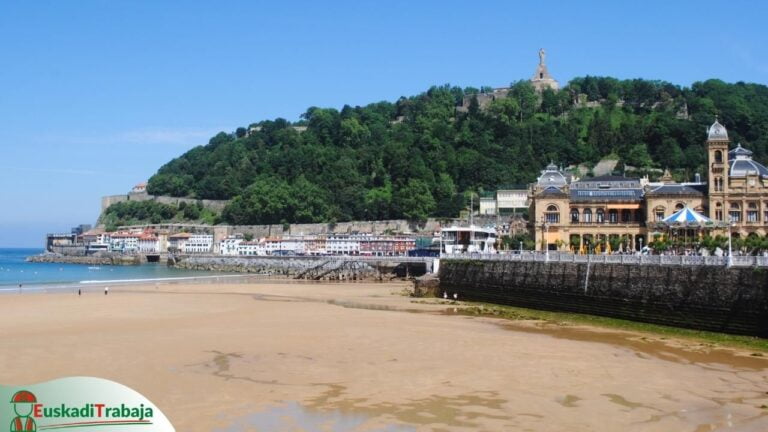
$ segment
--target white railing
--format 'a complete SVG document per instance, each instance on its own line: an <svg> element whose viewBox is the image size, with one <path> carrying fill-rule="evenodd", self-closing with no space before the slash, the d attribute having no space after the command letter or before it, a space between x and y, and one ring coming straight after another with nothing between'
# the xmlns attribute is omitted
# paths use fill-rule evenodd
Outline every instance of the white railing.
<svg viewBox="0 0 768 432"><path fill-rule="evenodd" d="M715 266L725 266L729 265L728 257L708 256L643 255L613 255L605 254L583 255L561 252L553 252L547 253L539 251L526 251L520 252L516 251L512 253L483 254L478 253L444 254L440 259L447 260L471 260L504 261L551 262L595 263L635 264L644 265ZM731 265L741 267L768 267L768 257L758 256L732 256Z"/></svg>

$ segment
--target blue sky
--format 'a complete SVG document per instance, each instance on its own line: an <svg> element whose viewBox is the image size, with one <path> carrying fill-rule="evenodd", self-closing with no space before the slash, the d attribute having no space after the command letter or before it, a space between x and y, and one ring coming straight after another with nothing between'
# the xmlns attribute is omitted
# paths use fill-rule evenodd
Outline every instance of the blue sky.
<svg viewBox="0 0 768 432"><path fill-rule="evenodd" d="M568 2L454 1L287 1L273 2L245 1L78 1L0 1L0 246L40 246L45 231L58 231L97 219L100 196L121 193L153 174L159 166L221 130L230 131L260 119L282 117L295 121L308 106L358 105L416 94L435 84L502 86L534 74L538 48L545 47L550 73L563 84L573 77L590 74L629 78L661 79L684 85L710 78L768 84L768 33L765 29L766 2L649 1L637 2L603 1Z"/></svg>

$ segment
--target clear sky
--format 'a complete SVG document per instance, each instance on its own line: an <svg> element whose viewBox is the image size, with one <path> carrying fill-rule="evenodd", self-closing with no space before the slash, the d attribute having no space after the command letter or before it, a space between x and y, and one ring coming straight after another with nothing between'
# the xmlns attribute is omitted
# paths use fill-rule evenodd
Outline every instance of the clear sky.
<svg viewBox="0 0 768 432"><path fill-rule="evenodd" d="M0 246L41 246L45 231L68 231L74 224L95 222L101 195L124 193L153 174L159 166L221 130L229 131L262 119L280 117L295 120L310 106L341 107L345 104L358 105L416 94L435 84L503 86L534 74L538 48L546 48L550 73L563 84L575 76L593 75L664 80L686 86L703 79L768 83L767 1L549 1L223 1L77 1L2 1L0 5Z"/></svg>

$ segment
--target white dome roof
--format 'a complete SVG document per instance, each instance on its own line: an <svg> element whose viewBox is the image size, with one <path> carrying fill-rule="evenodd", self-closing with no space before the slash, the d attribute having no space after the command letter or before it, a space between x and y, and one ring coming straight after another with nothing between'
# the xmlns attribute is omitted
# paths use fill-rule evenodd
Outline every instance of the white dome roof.
<svg viewBox="0 0 768 432"><path fill-rule="evenodd" d="M708 140L728 140L728 136L727 131L724 126L720 124L716 119L714 123L708 130Z"/></svg>

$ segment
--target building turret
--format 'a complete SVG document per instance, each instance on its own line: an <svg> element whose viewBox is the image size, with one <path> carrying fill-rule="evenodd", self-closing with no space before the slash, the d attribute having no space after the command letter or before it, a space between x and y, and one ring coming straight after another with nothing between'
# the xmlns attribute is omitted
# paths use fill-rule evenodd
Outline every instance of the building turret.
<svg viewBox="0 0 768 432"><path fill-rule="evenodd" d="M728 190L729 178L729 155L728 148L730 142L726 128L716 119L714 123L707 129L708 175L709 208L711 212L710 216L717 220L724 220L725 215L724 210L724 198Z"/></svg>

